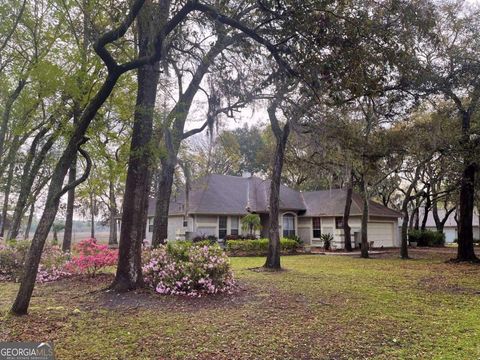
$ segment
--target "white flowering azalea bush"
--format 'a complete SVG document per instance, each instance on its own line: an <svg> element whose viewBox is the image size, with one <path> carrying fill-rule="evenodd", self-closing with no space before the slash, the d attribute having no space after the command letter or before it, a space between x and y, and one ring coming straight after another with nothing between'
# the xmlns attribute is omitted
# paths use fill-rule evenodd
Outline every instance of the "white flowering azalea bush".
<svg viewBox="0 0 480 360"><path fill-rule="evenodd" d="M68 277L72 276L72 272L67 268L70 258L70 253L64 253L61 248L57 245L47 245L44 249L39 266L36 279L36 283L43 283L55 281Z"/></svg>
<svg viewBox="0 0 480 360"><path fill-rule="evenodd" d="M4 244L0 244L0 281L9 281L16 282L20 281L22 276L24 263L31 243L28 241L19 241L13 240ZM36 281L40 283L55 281L73 275L65 268L70 258L70 253L64 253L59 246L53 245L46 245L43 251L37 274Z"/></svg>
<svg viewBox="0 0 480 360"><path fill-rule="evenodd" d="M17 282L20 280L23 269L24 261L30 245L28 241L11 241L4 244L0 244L0 281L10 281Z"/></svg>
<svg viewBox="0 0 480 360"><path fill-rule="evenodd" d="M182 295L194 297L199 297L207 294L230 293L235 289L235 281L228 257L218 245L208 246L199 246L185 241L181 242L169 243L147 252L144 257L143 274L146 285L153 289L159 294Z"/></svg>

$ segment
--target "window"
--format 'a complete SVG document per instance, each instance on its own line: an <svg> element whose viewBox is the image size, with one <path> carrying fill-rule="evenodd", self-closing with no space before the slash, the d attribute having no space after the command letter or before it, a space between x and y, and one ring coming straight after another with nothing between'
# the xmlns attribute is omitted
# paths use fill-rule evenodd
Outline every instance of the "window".
<svg viewBox="0 0 480 360"><path fill-rule="evenodd" d="M238 235L239 233L239 218L237 216L233 216L232 218L231 216L231 235Z"/></svg>
<svg viewBox="0 0 480 360"><path fill-rule="evenodd" d="M219 239L223 239L226 237L227 233L227 217L225 216L219 216Z"/></svg>
<svg viewBox="0 0 480 360"><path fill-rule="evenodd" d="M154 218L153 217L149 217L151 218L148 218L148 232L151 233L153 232L153 222Z"/></svg>
<svg viewBox="0 0 480 360"><path fill-rule="evenodd" d="M336 217L335 220L336 229L343 229L343 217Z"/></svg>
<svg viewBox="0 0 480 360"><path fill-rule="evenodd" d="M295 216L292 214L285 214L283 217L283 237L289 238L288 237L296 236L295 235Z"/></svg>
<svg viewBox="0 0 480 360"><path fill-rule="evenodd" d="M313 237L314 238L320 238L321 234L321 221L319 217L316 217L312 218Z"/></svg>
<svg viewBox="0 0 480 360"><path fill-rule="evenodd" d="M183 220L183 226L184 228L188 227L188 220L184 215Z"/></svg>

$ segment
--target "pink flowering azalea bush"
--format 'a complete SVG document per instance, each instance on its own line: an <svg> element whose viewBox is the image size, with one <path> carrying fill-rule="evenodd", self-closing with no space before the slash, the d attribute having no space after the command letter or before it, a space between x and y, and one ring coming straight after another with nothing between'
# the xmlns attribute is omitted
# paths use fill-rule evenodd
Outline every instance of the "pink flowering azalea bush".
<svg viewBox="0 0 480 360"><path fill-rule="evenodd" d="M72 256L66 267L70 272L81 274L86 274L94 278L98 271L106 267L116 265L118 257L118 251L110 248L106 245L101 245L96 243L96 239L91 238L91 239L82 240L76 247L76 255Z"/></svg>
<svg viewBox="0 0 480 360"><path fill-rule="evenodd" d="M235 283L228 257L218 245L212 246L197 246L187 242L176 242L161 246L148 252L143 256L144 264L142 268L145 284L160 294L183 295L195 297L199 297L205 294L231 293L235 287Z"/></svg>

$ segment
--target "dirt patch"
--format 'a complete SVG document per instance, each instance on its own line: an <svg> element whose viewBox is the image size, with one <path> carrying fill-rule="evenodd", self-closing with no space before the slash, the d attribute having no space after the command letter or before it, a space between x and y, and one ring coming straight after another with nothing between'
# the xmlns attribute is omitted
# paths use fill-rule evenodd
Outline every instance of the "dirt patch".
<svg viewBox="0 0 480 360"><path fill-rule="evenodd" d="M428 277L424 277L420 279L417 283L418 287L423 289L428 292L433 293L442 293L464 295L475 295L480 296L480 289L464 287L454 283L452 283L448 277L440 275L441 276Z"/></svg>
<svg viewBox="0 0 480 360"><path fill-rule="evenodd" d="M96 296L99 306L111 309L116 309L120 308L125 309L167 309L175 311L180 311L193 312L205 309L211 309L226 308L240 306L251 300L255 293L245 284L239 283L236 289L230 294L225 294L205 295L200 297L192 298L185 296L160 295L149 289L144 289L123 293L118 293L107 290L97 293Z"/></svg>

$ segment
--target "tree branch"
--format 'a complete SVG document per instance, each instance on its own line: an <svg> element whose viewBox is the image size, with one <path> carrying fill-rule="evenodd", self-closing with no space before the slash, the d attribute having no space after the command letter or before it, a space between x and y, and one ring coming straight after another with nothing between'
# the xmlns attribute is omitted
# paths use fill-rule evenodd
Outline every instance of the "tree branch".
<svg viewBox="0 0 480 360"><path fill-rule="evenodd" d="M56 196L56 198L59 198L69 191L69 190L74 188L85 181L88 177L90 173L92 165L92 161L90 156L87 151L81 148L81 144L82 145L89 139L86 137L84 137L78 146L78 152L85 158L86 162L86 168L84 172L81 177L70 183L65 186Z"/></svg>

